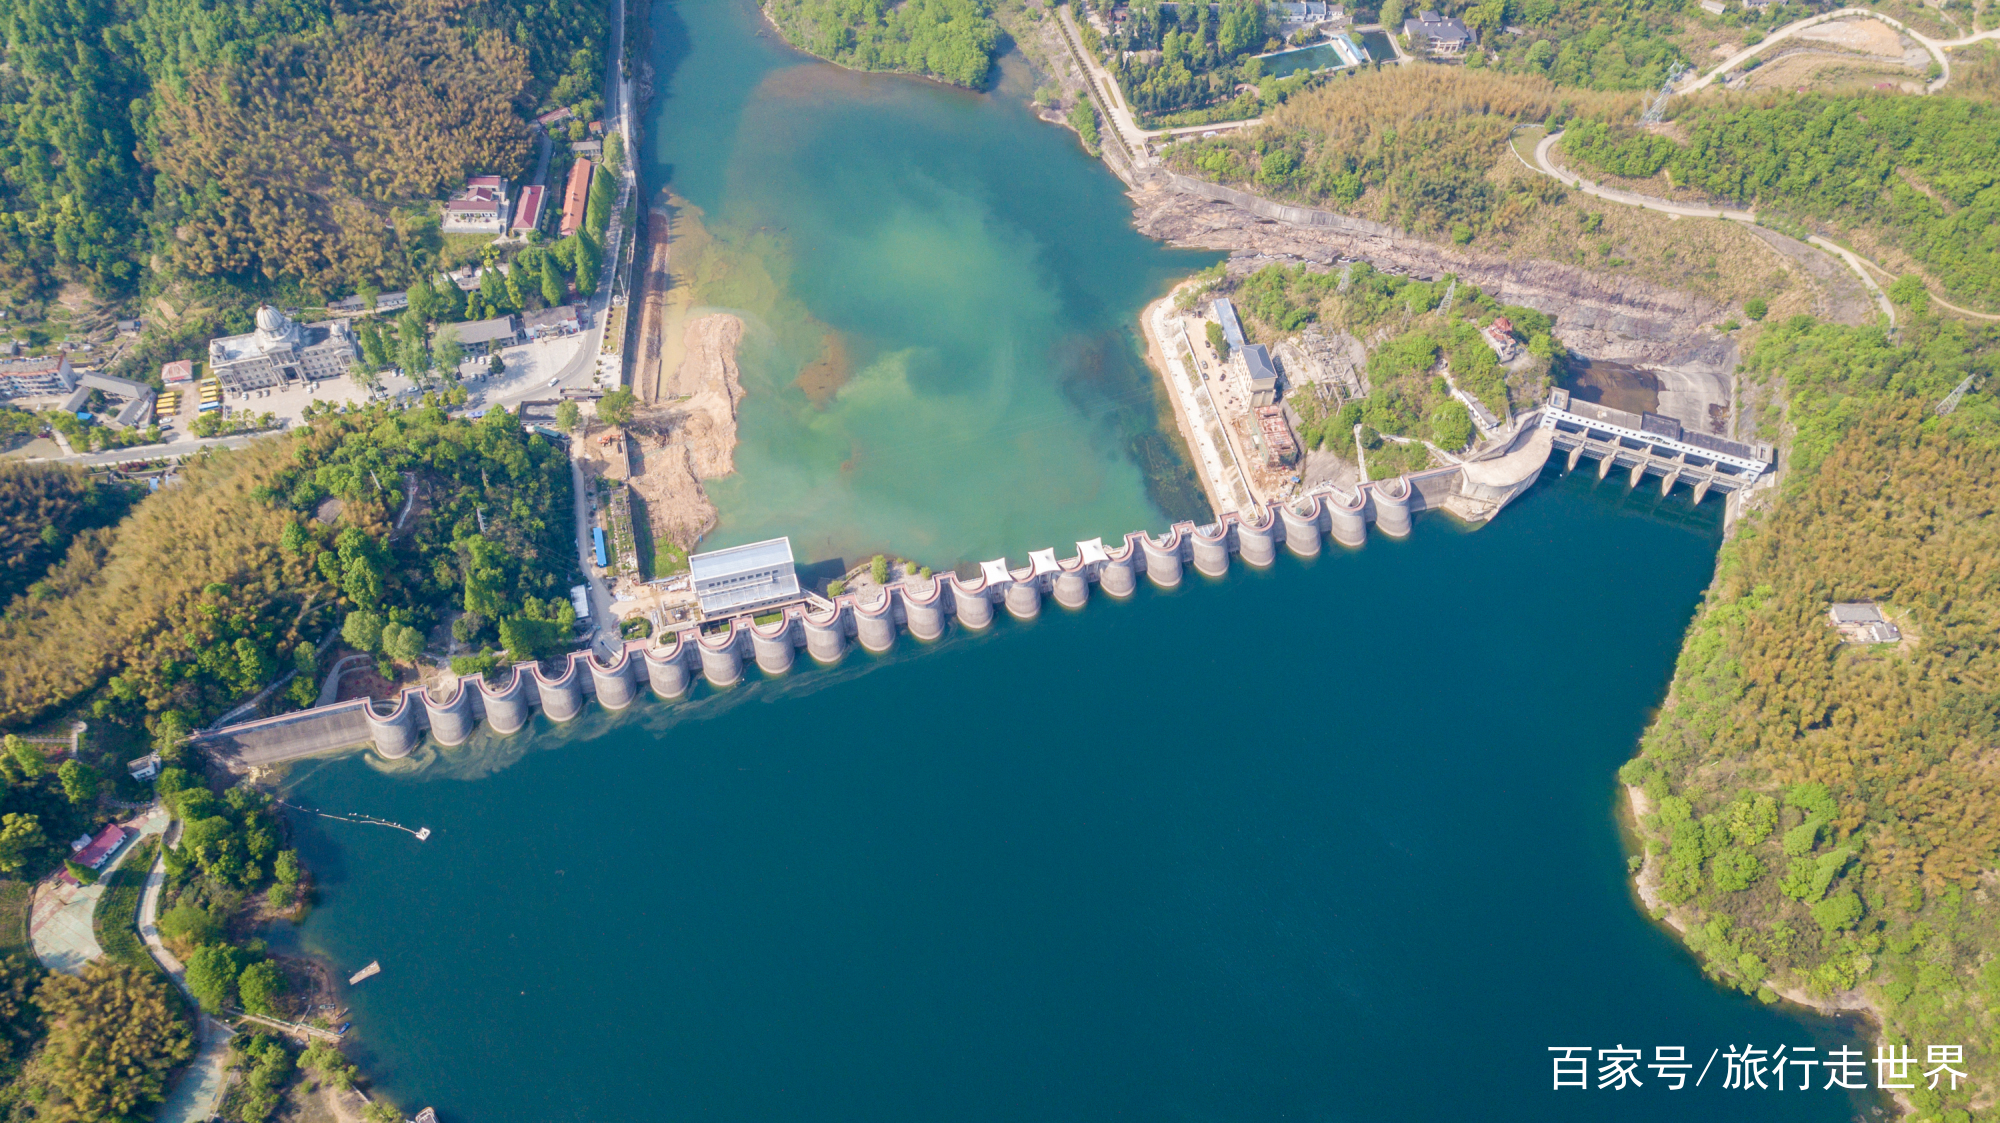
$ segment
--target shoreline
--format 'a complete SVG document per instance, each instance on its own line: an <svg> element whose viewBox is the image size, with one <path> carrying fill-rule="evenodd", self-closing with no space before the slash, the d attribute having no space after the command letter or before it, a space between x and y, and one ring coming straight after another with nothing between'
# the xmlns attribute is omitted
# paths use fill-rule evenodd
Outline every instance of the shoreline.
<svg viewBox="0 0 2000 1123"><path fill-rule="evenodd" d="M1147 346L1148 365L1161 381L1163 391L1171 404L1180 433L1210 506L1212 516L1219 518L1225 509L1221 502L1219 485L1211 476L1206 457L1198 453L1195 432L1177 387L1173 385L1167 350L1155 331L1155 323L1170 308L1180 292L1190 282L1184 281L1175 286L1169 293L1141 308L1140 324Z"/></svg>

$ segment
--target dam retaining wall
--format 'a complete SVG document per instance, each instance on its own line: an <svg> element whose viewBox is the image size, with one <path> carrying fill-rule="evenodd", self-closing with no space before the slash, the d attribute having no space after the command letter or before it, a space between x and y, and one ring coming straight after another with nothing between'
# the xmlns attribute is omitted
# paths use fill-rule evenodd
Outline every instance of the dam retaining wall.
<svg viewBox="0 0 2000 1123"><path fill-rule="evenodd" d="M789 674L801 655L820 664L838 663L856 644L876 653L891 649L905 632L921 642L940 639L952 625L976 631L989 627L998 611L1029 619L1054 604L1077 611L1098 594L1121 599L1134 593L1139 577L1165 589L1178 586L1191 570L1215 579L1239 563L1261 568L1274 564L1280 547L1303 557L1320 553L1326 536L1351 549L1364 543L1367 523L1396 538L1409 534L1413 515L1441 507L1473 520L1488 518L1534 482L1550 455L1546 432L1526 424L1508 446L1482 461L1361 484L1353 493L1325 486L1287 503L1272 502L1248 513L1229 512L1210 524L1177 523L1160 536L1134 531L1113 547L1098 539L1077 543L1075 556L1058 560L1054 550L1031 551L1026 567L1010 567L1004 559L981 564L972 577L951 573L784 607L776 620L760 625L749 614L730 619L714 632L694 628L625 643L607 663L591 652L575 652L550 664L523 662L491 676L473 675L442 686L408 685L394 700L355 699L204 732L193 739L224 765L238 772L365 745L390 761L411 755L427 734L438 746L462 745L483 727L503 736L526 728L535 710L557 723L576 719L588 698L609 709L624 709L645 693L670 701L688 696L697 677L722 690L751 677Z"/></svg>

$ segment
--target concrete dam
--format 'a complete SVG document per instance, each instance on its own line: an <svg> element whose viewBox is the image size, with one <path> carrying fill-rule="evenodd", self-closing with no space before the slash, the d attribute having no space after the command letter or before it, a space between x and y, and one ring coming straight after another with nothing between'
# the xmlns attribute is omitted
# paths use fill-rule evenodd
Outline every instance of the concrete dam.
<svg viewBox="0 0 2000 1123"><path fill-rule="evenodd" d="M1273 502L1247 516L1231 511L1212 524L1177 523L1161 537L1134 531L1113 547L1097 539L1077 543L1075 556L1059 560L1054 549L1030 551L1026 567L1011 567L1004 559L981 563L975 576L948 573L826 600L816 597L775 610L779 618L759 625L750 613L729 619L721 631L680 630L658 638L627 641L608 663L588 651L571 652L552 673L536 662L521 662L492 678L473 674L444 689L408 685L393 702L355 699L207 731L192 739L220 763L239 771L367 745L389 761L410 756L426 732L439 747L464 744L483 724L501 736L524 730L537 711L556 723L578 718L588 699L613 712L632 706L647 692L666 702L688 697L698 676L717 689L734 686L752 672L780 676L794 669L801 651L820 665L838 663L855 644L871 652L888 651L904 630L920 641L937 640L953 625L976 630L991 626L998 611L1026 620L1038 616L1049 598L1067 609L1082 609L1095 593L1121 600L1135 595L1141 578L1166 589L1180 584L1188 567L1209 578L1222 578L1236 561L1260 568L1275 564L1280 547L1307 558L1321 553L1326 538L1348 549L1364 545L1370 524L1389 537L1407 537L1419 512L1442 509L1474 523L1488 519L1533 484L1558 446L1555 431L1530 413L1505 445L1469 462L1360 485L1352 494L1327 485L1290 502Z"/></svg>

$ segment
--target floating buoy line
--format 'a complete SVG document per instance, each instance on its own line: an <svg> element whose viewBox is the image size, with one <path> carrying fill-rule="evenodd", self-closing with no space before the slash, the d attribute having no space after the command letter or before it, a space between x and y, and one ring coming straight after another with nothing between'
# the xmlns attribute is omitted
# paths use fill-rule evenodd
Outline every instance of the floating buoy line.
<svg viewBox="0 0 2000 1123"><path fill-rule="evenodd" d="M427 840L431 834L430 828L413 829L401 824L356 812L345 814L327 812L323 810L296 805L280 799L272 801L280 806L304 813L316 815L320 817L365 825L376 825L394 828L411 834L420 841Z"/></svg>

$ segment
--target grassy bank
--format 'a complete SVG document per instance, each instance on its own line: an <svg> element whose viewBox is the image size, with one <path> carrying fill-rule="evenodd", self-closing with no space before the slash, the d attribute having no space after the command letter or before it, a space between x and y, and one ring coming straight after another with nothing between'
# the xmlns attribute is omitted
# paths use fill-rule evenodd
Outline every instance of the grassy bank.
<svg viewBox="0 0 2000 1123"><path fill-rule="evenodd" d="M142 971L164 974L147 950L137 931L137 918L145 883L156 858L161 840L159 836L152 836L135 845L118 869L105 879L105 890L93 917L94 935L108 957L117 962Z"/></svg>

